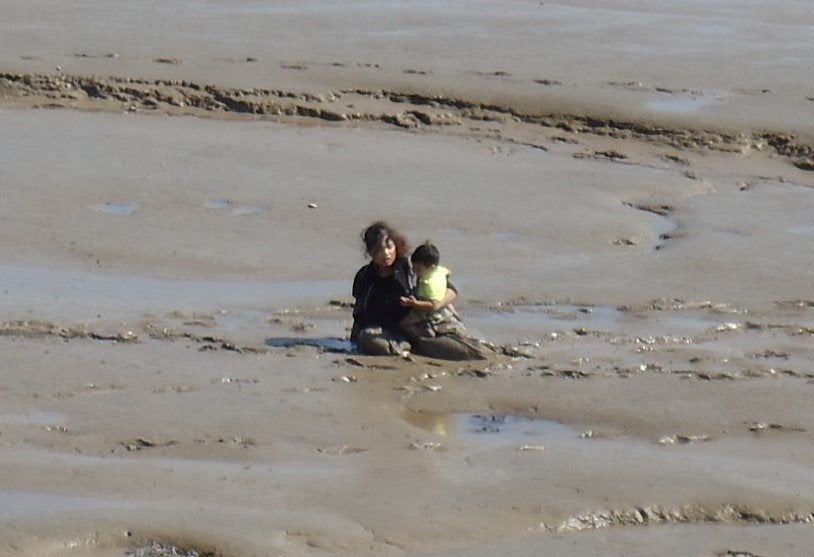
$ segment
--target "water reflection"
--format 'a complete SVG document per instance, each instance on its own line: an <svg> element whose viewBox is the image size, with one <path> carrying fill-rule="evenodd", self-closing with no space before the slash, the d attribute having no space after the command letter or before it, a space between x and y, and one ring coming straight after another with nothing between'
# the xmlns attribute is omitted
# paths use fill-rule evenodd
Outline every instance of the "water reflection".
<svg viewBox="0 0 814 557"><path fill-rule="evenodd" d="M106 214L121 215L131 215L136 211L137 207L135 204L122 202L106 202L97 206L98 210Z"/></svg>
<svg viewBox="0 0 814 557"><path fill-rule="evenodd" d="M349 340L336 337L320 337L314 338L292 337L274 337L265 339L265 345L271 347L280 347L285 348L297 346L308 346L318 348L325 352L338 353L350 353L354 351L354 346Z"/></svg>
<svg viewBox="0 0 814 557"><path fill-rule="evenodd" d="M558 442L573 442L579 438L576 432L567 426L557 421L531 418L508 414L482 413L446 413L415 411L406 411L403 416L407 422L419 428L440 436L487 446L518 445L525 445Z"/></svg>

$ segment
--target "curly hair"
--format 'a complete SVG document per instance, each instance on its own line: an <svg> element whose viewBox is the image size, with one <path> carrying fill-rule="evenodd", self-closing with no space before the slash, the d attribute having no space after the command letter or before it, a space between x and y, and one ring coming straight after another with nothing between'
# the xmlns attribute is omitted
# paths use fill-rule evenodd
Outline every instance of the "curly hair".
<svg viewBox="0 0 814 557"><path fill-rule="evenodd" d="M407 239L384 221L376 221L364 230L361 235L367 252L371 257L381 244L382 240L389 237L394 243L396 247L396 259L400 259L406 257L409 250Z"/></svg>

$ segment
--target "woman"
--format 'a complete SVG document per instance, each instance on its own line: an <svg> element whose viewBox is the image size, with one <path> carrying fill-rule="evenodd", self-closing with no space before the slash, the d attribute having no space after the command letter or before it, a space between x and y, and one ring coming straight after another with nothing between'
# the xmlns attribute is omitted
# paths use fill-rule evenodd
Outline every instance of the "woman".
<svg viewBox="0 0 814 557"><path fill-rule="evenodd" d="M408 258L407 240L385 222L379 221L366 228L362 235L366 250L372 261L357 271L353 284L353 294L355 301L353 314L354 320L351 339L362 353L372 355L403 354L412 348L399 324L410 313L410 308L403 305L400 298L412 295L417 281ZM458 298L455 289L450 285L444 300L450 302ZM412 346L414 350L420 347Z"/></svg>

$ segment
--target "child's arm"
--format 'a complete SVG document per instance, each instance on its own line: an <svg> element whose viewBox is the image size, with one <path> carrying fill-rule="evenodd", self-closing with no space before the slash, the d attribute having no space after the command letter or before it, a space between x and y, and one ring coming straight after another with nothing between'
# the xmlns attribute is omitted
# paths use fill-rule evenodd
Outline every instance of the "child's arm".
<svg viewBox="0 0 814 557"><path fill-rule="evenodd" d="M415 296L401 297L400 299L403 306L425 311L433 311L441 309L451 305L457 298L457 293L455 290L448 288L443 298L439 300L418 300Z"/></svg>
<svg viewBox="0 0 814 557"><path fill-rule="evenodd" d="M401 305L424 311L434 311L446 306L443 301L447 298L440 300L431 301L427 300L419 300L412 296L406 297L401 297Z"/></svg>
<svg viewBox="0 0 814 557"><path fill-rule="evenodd" d="M440 309L446 307L451 306L453 302L457 299L457 291L451 288L447 288L445 294L443 298L436 303L440 304L434 309Z"/></svg>

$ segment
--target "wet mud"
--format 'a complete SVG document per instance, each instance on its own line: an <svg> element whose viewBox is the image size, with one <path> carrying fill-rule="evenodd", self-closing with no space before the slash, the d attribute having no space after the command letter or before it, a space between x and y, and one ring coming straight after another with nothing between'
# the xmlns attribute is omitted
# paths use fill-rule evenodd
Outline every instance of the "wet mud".
<svg viewBox="0 0 814 557"><path fill-rule="evenodd" d="M812 44L784 39L807 27L811 15L796 2L763 8L711 5L676 8L648 0L614 9L577 2L446 3L441 7L394 5L392 22L372 4L325 2L292 6L208 2L194 13L169 3L150 10L123 2L44 14L12 0L1 19L0 106L8 137L2 153L4 309L0 321L0 555L117 556L386 555L464 557L495 555L809 555L814 542L814 424L812 420L814 308L807 277L814 229L809 213L814 152L809 81L802 64ZM348 278L366 260L358 247L360 227L376 217L391 220L416 241L431 237L442 245L462 294L457 303L478 359L449 360L427 352L380 358L358 354L347 338L352 320Z"/></svg>
<svg viewBox="0 0 814 557"><path fill-rule="evenodd" d="M12 403L0 417L0 443L24 449L4 456L0 464L13 471L23 464L39 471L65 465L74 470L93 470L100 486L89 491L108 501L88 502L91 517L81 526L98 532L85 548L93 555L248 555L292 536L263 538L250 526L215 526L224 504L265 504L283 484L302 502L346 492L332 480L338 472L349 491L370 478L364 470L392 465L392 459L436 460L435 466L456 468L452 485L445 475L408 474L386 488L406 501L399 517L413 514L417 504L402 489L419 493L482 479L482 489L456 504L468 509L491 505L490 517L467 518L468 527L479 529L484 543L508 523L543 536L689 525L809 527L814 519L814 495L805 463L814 429L803 402L814 380L810 367L813 304L805 300L778 301L768 314L724 303L659 300L617 307L520 301L463 308L489 357L486 361L450 362L417 356L377 357L354 354L337 331L349 325L351 307L337 299L322 308L286 309L258 316L179 310L124 325L103 321L75 325L33 321L3 321L0 339L11 365L0 382L0 396ZM214 520L210 532L174 536L141 517L140 505L197 504L165 493L165 482L208 483L210 477L223 485L215 494L224 500L196 518L197 526ZM366 515L355 518L383 535L381 547L415 548L410 534ZM297 536L306 546L341 552L364 539L301 531ZM62 473L35 487L19 469L8 479L18 490L46 495L65 481ZM19 505L11 524L29 524L13 534L20 548L33 547L22 534L40 514L33 502ZM135 497L107 486L113 481L138 482L144 474L156 484ZM62 357L77 358L83 372L61 375L56 383L46 380ZM92 418L111 404L140 409L101 425ZM495 496L524 486L528 494L512 496L513 510L505 513ZM119 518L113 529L93 517L99 508ZM443 504L426 517L437 521L450 510ZM23 365L13 356L22 349L35 357ZM502 470L499 484L485 479L496 466ZM82 485L81 475L67 482L68 494ZM659 483L664 476L683 486L680 491ZM49 463L49 455L65 455L69 462ZM314 420L331 422L330 429L314 428ZM779 458L778 447L800 447ZM265 494L255 503L251 491L256 488ZM781 483L768 478L775 472L787 478Z"/></svg>
<svg viewBox="0 0 814 557"><path fill-rule="evenodd" d="M321 94L259 88L231 88L202 83L132 78L103 78L62 74L22 74L0 73L0 95L4 104L30 107L71 108L100 111L148 111L204 117L249 116L267 118L281 117L339 122L379 122L409 129L428 128L439 131L462 129L469 135L498 136L503 140L546 150L546 145L524 140L529 132L521 129L557 131L626 140L635 140L678 149L730 153L766 152L781 155L800 170L814 169L814 145L796 137L796 133L779 130L732 133L724 130L684 128L668 125L656 125L607 117L552 112L530 113L519 108L439 95L385 90L342 89ZM597 151L591 156L625 160L627 155L614 151Z"/></svg>

